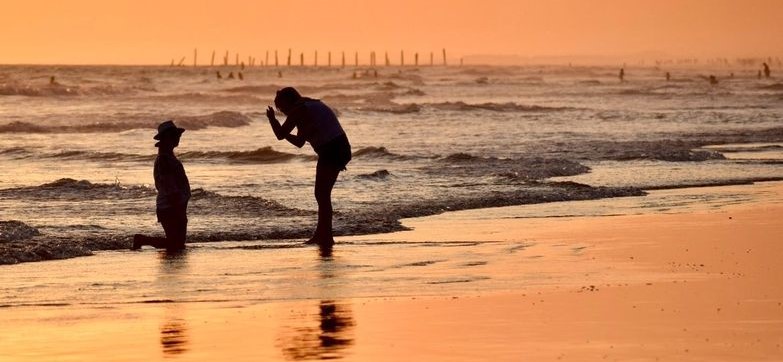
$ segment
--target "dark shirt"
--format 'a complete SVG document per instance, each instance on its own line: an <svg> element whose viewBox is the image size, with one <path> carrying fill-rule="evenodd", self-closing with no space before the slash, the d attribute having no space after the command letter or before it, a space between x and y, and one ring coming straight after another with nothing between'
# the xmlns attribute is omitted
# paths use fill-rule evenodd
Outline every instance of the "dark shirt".
<svg viewBox="0 0 783 362"><path fill-rule="evenodd" d="M186 205L191 195L190 185L183 166L181 162L173 154L159 153L155 161L153 174L155 182L155 186L158 192L156 204L158 209L167 209L176 206L182 206Z"/></svg>
<svg viewBox="0 0 783 362"><path fill-rule="evenodd" d="M304 138L315 149L345 134L334 112L324 103L316 99L304 98L291 112L288 116L286 121L292 120L296 126L298 135Z"/></svg>

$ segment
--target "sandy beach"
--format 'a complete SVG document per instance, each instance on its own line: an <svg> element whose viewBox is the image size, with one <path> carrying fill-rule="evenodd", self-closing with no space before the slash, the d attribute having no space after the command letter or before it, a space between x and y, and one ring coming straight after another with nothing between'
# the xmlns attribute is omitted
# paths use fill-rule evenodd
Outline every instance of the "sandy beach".
<svg viewBox="0 0 783 362"><path fill-rule="evenodd" d="M783 287L779 284L783 205L783 183L760 183L755 185L654 191L645 197L558 203L463 211L404 221L413 231L341 238L332 257L321 258L313 248L253 249L249 247L213 249L207 244L191 247L186 258L167 258L150 249L143 252L100 252L91 257L0 267L7 303L0 308L0 361L10 361L259 360L294 360L340 358L359 361L434 360L469 361L479 360L772 361L783 359ZM563 208L571 211L571 217L537 217ZM613 217L602 211L609 206L626 214ZM659 208L640 208L636 207L658 202Z"/></svg>

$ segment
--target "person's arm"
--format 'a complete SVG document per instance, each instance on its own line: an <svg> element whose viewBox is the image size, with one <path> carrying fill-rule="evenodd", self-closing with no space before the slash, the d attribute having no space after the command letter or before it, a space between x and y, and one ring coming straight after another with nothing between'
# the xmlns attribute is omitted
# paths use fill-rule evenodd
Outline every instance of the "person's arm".
<svg viewBox="0 0 783 362"><path fill-rule="evenodd" d="M281 125L275 116L275 112L271 106L269 106L266 112L269 121L274 133L278 140L288 139L292 144L297 145L294 141L289 140L288 137L295 126L295 121L290 117L287 118L285 122Z"/></svg>
<svg viewBox="0 0 783 362"><path fill-rule="evenodd" d="M299 148L303 147L306 141L304 138L298 135L299 134L295 135L289 133L289 134L285 136L285 139L293 145Z"/></svg>

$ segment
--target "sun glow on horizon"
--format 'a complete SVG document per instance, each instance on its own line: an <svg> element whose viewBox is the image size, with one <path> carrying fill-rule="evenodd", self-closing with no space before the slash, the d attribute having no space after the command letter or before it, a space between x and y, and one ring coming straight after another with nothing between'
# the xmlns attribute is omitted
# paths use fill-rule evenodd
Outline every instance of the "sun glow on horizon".
<svg viewBox="0 0 783 362"><path fill-rule="evenodd" d="M418 51L428 63L430 53L446 48L451 55L500 54L530 57L551 56L623 56L651 52L678 57L762 57L783 55L777 41L783 37L783 7L775 0L734 1L730 0L646 0L634 1L604 0L587 2L576 0L535 1L494 0L370 1L349 0L296 2L238 0L223 2L174 0L162 2L147 0L75 0L71 1L9 0L0 16L0 38L4 47L0 63L115 64L167 64L170 59L191 58L195 47L199 49L202 64L209 61L213 50L220 61L224 52L239 53L243 60L248 56L264 58L267 51L279 50L282 60L292 48L296 59L303 51L311 62L315 51L321 52L324 64L329 50L336 55L345 51L350 62L355 52L360 52L364 62L369 51L386 52L396 62L402 49L411 57Z"/></svg>

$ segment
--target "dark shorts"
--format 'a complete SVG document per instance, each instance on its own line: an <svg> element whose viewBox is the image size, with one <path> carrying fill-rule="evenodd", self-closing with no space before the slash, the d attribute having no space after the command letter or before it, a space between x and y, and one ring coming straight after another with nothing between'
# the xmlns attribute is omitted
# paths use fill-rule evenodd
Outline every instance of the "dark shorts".
<svg viewBox="0 0 783 362"><path fill-rule="evenodd" d="M352 157L351 147L346 135L344 134L338 137L315 149L315 151L318 155L318 167L331 167L340 170L345 170Z"/></svg>

